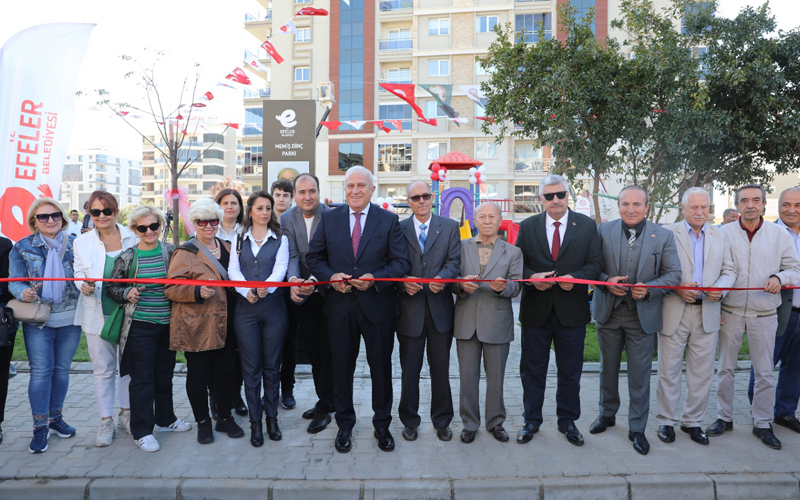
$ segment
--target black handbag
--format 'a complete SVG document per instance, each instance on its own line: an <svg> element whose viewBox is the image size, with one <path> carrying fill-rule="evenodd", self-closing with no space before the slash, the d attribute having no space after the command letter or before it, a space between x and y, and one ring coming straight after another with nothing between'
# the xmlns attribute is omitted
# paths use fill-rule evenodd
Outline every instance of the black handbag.
<svg viewBox="0 0 800 500"><path fill-rule="evenodd" d="M10 308L4 307L2 309L2 315L0 318L0 348L7 347L13 345L13 342L16 331L18 325L14 318L13 313Z"/></svg>

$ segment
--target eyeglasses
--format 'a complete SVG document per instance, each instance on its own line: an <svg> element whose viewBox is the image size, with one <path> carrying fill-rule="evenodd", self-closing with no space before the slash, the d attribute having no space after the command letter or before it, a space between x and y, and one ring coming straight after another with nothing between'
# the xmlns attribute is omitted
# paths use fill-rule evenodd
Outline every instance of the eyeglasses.
<svg viewBox="0 0 800 500"><path fill-rule="evenodd" d="M55 212L48 214L39 214L35 215L36 219L41 223L47 223L48 219L52 219L53 221L57 222L62 220L62 212Z"/></svg>
<svg viewBox="0 0 800 500"><path fill-rule="evenodd" d="M199 227L205 227L210 224L213 227L217 227L219 224L219 219L212 219L208 220L197 220L196 222Z"/></svg>
<svg viewBox="0 0 800 500"><path fill-rule="evenodd" d="M99 209L93 209L89 210L89 213L94 217L98 217L102 214L106 216L110 216L114 213L113 209L109 208L105 208L101 210Z"/></svg>
<svg viewBox="0 0 800 500"><path fill-rule="evenodd" d="M139 233L144 234L146 233L148 229L149 229L154 232L158 231L160 227L160 222L156 222L149 225L150 226L142 225L136 226L135 228Z"/></svg>
<svg viewBox="0 0 800 500"><path fill-rule="evenodd" d="M567 191L560 191L558 192L542 194L546 201L551 201L557 196L559 200L560 199L564 199L567 195Z"/></svg>
<svg viewBox="0 0 800 500"><path fill-rule="evenodd" d="M413 202L416 203L420 202L420 200L429 201L431 200L433 194L427 193L419 195L411 196L408 199Z"/></svg>

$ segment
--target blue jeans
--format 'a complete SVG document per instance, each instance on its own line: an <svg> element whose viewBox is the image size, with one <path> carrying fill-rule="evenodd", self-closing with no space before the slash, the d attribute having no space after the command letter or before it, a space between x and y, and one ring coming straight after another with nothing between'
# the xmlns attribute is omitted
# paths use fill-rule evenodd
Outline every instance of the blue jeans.
<svg viewBox="0 0 800 500"><path fill-rule="evenodd" d="M797 409L800 396L800 313L792 311L783 335L776 337L773 360L775 366L780 362L779 375L776 390L776 399L774 411L774 416L794 416ZM754 373L751 367L748 396L752 405L754 389Z"/></svg>
<svg viewBox="0 0 800 500"><path fill-rule="evenodd" d="M28 391L33 417L34 427L48 424L48 420L60 416L69 385L69 370L80 340L81 328L73 325L56 328L45 326L40 329L31 324L23 323L23 336L30 366L30 377Z"/></svg>

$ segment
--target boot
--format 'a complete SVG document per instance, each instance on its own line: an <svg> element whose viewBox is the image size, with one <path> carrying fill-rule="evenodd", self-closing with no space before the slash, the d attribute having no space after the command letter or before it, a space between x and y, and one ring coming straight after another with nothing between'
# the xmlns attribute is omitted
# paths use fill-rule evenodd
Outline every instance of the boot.
<svg viewBox="0 0 800 500"><path fill-rule="evenodd" d="M260 447L264 445L263 429L263 425L261 421L251 421L250 424L251 432L251 436L250 441L252 446L256 447Z"/></svg>
<svg viewBox="0 0 800 500"><path fill-rule="evenodd" d="M278 423L277 417L266 417L267 431L268 436L270 440L276 441L280 441L282 438L282 434L279 428Z"/></svg>
<svg viewBox="0 0 800 500"><path fill-rule="evenodd" d="M209 444L214 442L214 438L212 428L211 420L207 418L198 422L197 441L201 444Z"/></svg>
<svg viewBox="0 0 800 500"><path fill-rule="evenodd" d="M233 418L234 417L228 417L219 419L216 424L215 429L216 431L225 433L231 438L239 438L244 436L244 431L238 425Z"/></svg>

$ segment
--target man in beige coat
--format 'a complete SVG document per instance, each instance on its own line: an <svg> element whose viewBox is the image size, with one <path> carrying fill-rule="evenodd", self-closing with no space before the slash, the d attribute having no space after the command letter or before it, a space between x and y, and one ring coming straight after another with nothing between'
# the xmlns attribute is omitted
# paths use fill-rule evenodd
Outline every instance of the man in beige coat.
<svg viewBox="0 0 800 500"><path fill-rule="evenodd" d="M659 428L658 436L661 441L671 443L675 441L674 427L679 423L682 431L688 433L693 441L706 445L710 442L701 426L706 410L713 378L715 351L720 324L720 301L727 292L719 291L674 290L663 299L663 326L658 335L658 375L657 396ZM708 192L696 186L686 191L682 200L683 221L667 226L674 234L682 271L681 286L730 288L736 279L729 242L719 229L708 224L710 201ZM684 352L686 356L686 376L687 394L682 417L678 420L678 408L681 395L681 380Z"/></svg>

